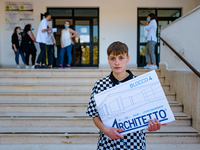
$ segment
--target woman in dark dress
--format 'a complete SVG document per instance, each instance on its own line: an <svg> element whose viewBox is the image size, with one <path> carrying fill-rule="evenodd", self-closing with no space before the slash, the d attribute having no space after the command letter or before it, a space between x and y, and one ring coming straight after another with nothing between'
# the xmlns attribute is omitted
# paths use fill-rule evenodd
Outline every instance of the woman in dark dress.
<svg viewBox="0 0 200 150"><path fill-rule="evenodd" d="M23 32L22 35L21 51L25 52L26 55L25 58L27 66L26 68L28 69L29 68L34 69L35 65L33 64L35 64L36 52L37 51L35 46L34 43L35 41L36 43L36 40L31 30L31 28L32 28L30 24L27 24L25 27ZM31 61L32 59L32 66L29 66L29 58L30 54L32 56Z"/></svg>

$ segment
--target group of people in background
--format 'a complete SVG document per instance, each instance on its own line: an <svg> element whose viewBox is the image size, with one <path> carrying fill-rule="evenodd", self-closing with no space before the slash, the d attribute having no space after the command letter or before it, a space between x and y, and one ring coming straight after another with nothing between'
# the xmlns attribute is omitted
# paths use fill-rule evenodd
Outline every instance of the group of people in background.
<svg viewBox="0 0 200 150"><path fill-rule="evenodd" d="M30 68L34 69L35 68L52 68L52 54L53 46L56 46L56 42L53 33L52 28L47 25L47 22L51 19L51 15L49 13L45 13L45 18L41 20L38 30L36 40L32 32L32 26L29 24L27 24L22 33L20 27L16 27L12 36L12 47L14 51L15 55L15 59L17 66L17 68L22 68L19 64L19 55L21 55L24 64L26 69ZM147 65L143 67L146 69L157 69L155 52L155 48L157 41L157 35L156 37L157 29L157 19L155 15L156 14L150 13L147 18L147 24L145 28L148 32L147 39L147 43L145 51ZM73 42L73 38L78 35L78 33L70 28L70 22L66 21L64 25L64 29L61 31L61 35L60 39L61 43L61 49L60 53L59 68L64 68L62 67L70 68L72 57L71 58L71 53ZM35 64L36 54L37 51L34 43L35 42L39 43L40 49L41 50L39 55L38 56L36 63ZM67 52L68 60L67 64L63 64L64 56ZM31 59L32 63L33 64L29 65L29 58L31 54ZM47 67L46 60L48 57L48 65ZM46 51L47 48L47 53Z"/></svg>
<svg viewBox="0 0 200 150"><path fill-rule="evenodd" d="M56 46L56 41L53 34L52 28L47 25L47 22L51 19L51 15L49 13L45 13L45 18L41 20L41 21L38 28L37 37L35 38L33 33L32 30L32 26L28 23L24 28L23 32L22 32L20 27L15 27L12 37L12 47L14 51L17 68L22 68L19 64L19 54L21 55L23 63L24 63L26 69L51 68L52 68L53 54L52 55L53 47ZM79 34L75 31L69 28L71 22L67 21L66 21L64 25L65 29L62 30L61 35L61 45L60 58L59 67L64 67L70 68L72 58L71 57L72 44L73 42L72 38ZM35 63L36 58L36 54L37 50L34 44L34 42L35 42L39 43L40 49L40 54L39 54L36 62ZM66 51L68 58L68 62L65 67L63 64L63 58ZM29 58L31 54L31 60L32 64L30 66L29 63ZM48 60L48 64L47 66L46 60Z"/></svg>

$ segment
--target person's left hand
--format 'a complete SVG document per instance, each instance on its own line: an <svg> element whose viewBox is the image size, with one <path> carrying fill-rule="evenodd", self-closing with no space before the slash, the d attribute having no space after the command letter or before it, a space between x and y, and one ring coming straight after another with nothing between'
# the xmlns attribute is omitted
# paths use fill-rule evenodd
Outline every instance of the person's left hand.
<svg viewBox="0 0 200 150"><path fill-rule="evenodd" d="M154 131L160 130L161 126L160 122L155 118L154 120L152 119L149 120L149 122L147 130L151 132ZM166 125L165 123L164 125Z"/></svg>

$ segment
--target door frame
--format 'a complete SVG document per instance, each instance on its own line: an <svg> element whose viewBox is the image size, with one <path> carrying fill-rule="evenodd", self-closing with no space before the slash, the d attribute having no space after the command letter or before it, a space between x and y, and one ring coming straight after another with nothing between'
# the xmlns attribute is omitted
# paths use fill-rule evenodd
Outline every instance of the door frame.
<svg viewBox="0 0 200 150"><path fill-rule="evenodd" d="M72 16L54 16L51 17L53 21L53 27L55 27L55 20L58 19L72 19L73 21L73 25L71 27L74 31L75 29L75 21L78 20L89 20L90 22L90 44L89 42L90 50L90 64L84 65L85 64L76 65L76 54L75 52L76 42L73 46L73 56L72 54L73 60L73 67L98 67L99 65L99 49L100 51L99 42L99 12L99 8L95 7L96 8L91 7L89 8L85 8L69 7L63 7L59 8L55 7L48 7L47 10L48 13L51 10L67 9L71 9L72 11ZM97 10L97 16L77 17L74 14L74 12L76 9L81 10L79 9L86 10ZM98 22L98 41L97 43L93 43L93 19L95 19L96 18ZM93 64L93 46L98 46L98 63L94 65ZM85 43L81 44L84 45L88 45ZM74 39L73 39L74 41L76 40Z"/></svg>
<svg viewBox="0 0 200 150"><path fill-rule="evenodd" d="M137 65L138 67L142 67L146 65L146 63L144 64L140 64L140 45L142 45L146 46L147 42L143 43L140 43L140 20L146 20L147 16L143 17L139 17L139 11L142 10L155 10L155 15L157 16L158 12L158 10L179 10L180 13L180 18L182 15L182 8L138 8L137 11ZM158 47L160 47L160 43L158 39L157 41L158 41L156 45L155 51L156 55L156 64L159 65L160 59L160 52L158 55ZM157 17L157 22L158 21L167 21L171 20L173 21L179 18L179 17ZM157 37L158 35L158 27L157 29Z"/></svg>

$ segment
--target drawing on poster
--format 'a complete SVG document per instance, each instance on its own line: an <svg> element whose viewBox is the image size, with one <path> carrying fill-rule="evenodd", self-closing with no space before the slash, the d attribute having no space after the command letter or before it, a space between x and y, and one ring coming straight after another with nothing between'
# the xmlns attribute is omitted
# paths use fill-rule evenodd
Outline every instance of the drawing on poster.
<svg viewBox="0 0 200 150"><path fill-rule="evenodd" d="M132 89L123 91L116 93L111 94L107 96L105 100L98 106L99 113L103 121L106 121L116 116L121 115L124 113L127 113L133 109L135 109L145 105L146 104L156 101L160 101L164 100L165 96L166 95L163 95L162 89L159 88L159 82L155 83L154 83L147 86L143 86L134 91Z"/></svg>

